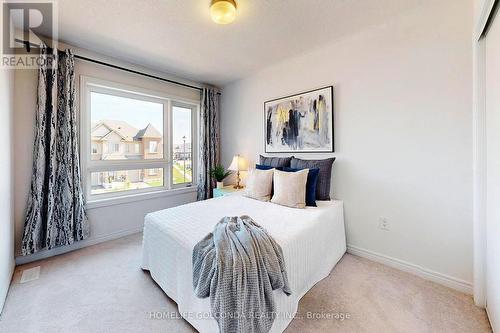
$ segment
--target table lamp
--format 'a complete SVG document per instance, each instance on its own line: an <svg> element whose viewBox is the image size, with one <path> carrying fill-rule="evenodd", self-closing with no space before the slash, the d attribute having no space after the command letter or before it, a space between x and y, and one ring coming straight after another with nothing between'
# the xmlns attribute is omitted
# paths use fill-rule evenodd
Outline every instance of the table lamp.
<svg viewBox="0 0 500 333"><path fill-rule="evenodd" d="M246 171L247 169L245 159L243 158L239 155L235 155L229 167L228 166L228 170L235 171L237 172L237 184L233 187L236 189L240 189L244 187L240 185L240 171Z"/></svg>

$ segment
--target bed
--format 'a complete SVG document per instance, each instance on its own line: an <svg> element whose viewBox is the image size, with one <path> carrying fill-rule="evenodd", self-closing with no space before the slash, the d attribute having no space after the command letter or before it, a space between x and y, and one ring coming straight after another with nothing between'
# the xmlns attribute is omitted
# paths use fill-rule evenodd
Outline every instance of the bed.
<svg viewBox="0 0 500 333"><path fill-rule="evenodd" d="M210 315L210 298L200 299L194 295L192 281L192 251L197 242L213 230L214 225L224 216L235 216L248 215L267 230L270 235L279 243L283 250L292 296L287 296L280 290L273 291L279 313L270 332L283 332L295 315L300 298L318 282L327 276L346 251L346 244L342 201L317 201L318 207L308 207L304 209L289 208L268 202L263 202L238 195L230 195L213 199L188 204L148 214L145 218L143 237L143 252L142 269L150 271L151 276L167 295L177 303L180 315L201 333L218 332L217 322Z"/></svg>

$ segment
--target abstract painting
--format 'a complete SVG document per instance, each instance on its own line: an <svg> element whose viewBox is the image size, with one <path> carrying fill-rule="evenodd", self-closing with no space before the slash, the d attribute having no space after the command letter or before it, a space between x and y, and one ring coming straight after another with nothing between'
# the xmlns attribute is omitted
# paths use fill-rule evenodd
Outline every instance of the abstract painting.
<svg viewBox="0 0 500 333"><path fill-rule="evenodd" d="M265 153L271 153L296 152L334 152L333 123L333 86L327 87L269 101L264 103L265 117Z"/></svg>

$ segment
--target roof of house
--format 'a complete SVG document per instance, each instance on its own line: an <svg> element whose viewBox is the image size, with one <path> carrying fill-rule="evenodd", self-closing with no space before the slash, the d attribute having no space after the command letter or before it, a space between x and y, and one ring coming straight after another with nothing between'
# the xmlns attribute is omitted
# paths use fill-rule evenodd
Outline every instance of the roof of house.
<svg viewBox="0 0 500 333"><path fill-rule="evenodd" d="M106 119L92 125L92 140L102 140L106 138L109 134L113 132L122 137L124 141L138 141L144 138L161 138L162 134L157 130L156 130L152 124L148 124L144 129L139 130L128 123L124 121ZM107 130L98 132L97 130L103 127Z"/></svg>
<svg viewBox="0 0 500 333"><path fill-rule="evenodd" d="M146 127L138 132L134 138L136 140L144 138L161 138L162 136L162 134L157 131L152 124L149 123Z"/></svg>

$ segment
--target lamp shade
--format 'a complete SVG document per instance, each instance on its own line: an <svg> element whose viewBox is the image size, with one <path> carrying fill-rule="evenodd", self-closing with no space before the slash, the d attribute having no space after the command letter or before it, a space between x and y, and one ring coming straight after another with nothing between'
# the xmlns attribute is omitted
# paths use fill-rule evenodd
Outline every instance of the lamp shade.
<svg viewBox="0 0 500 333"><path fill-rule="evenodd" d="M243 171L247 170L246 160L239 155L235 155L229 167L228 166L228 170L235 171Z"/></svg>

